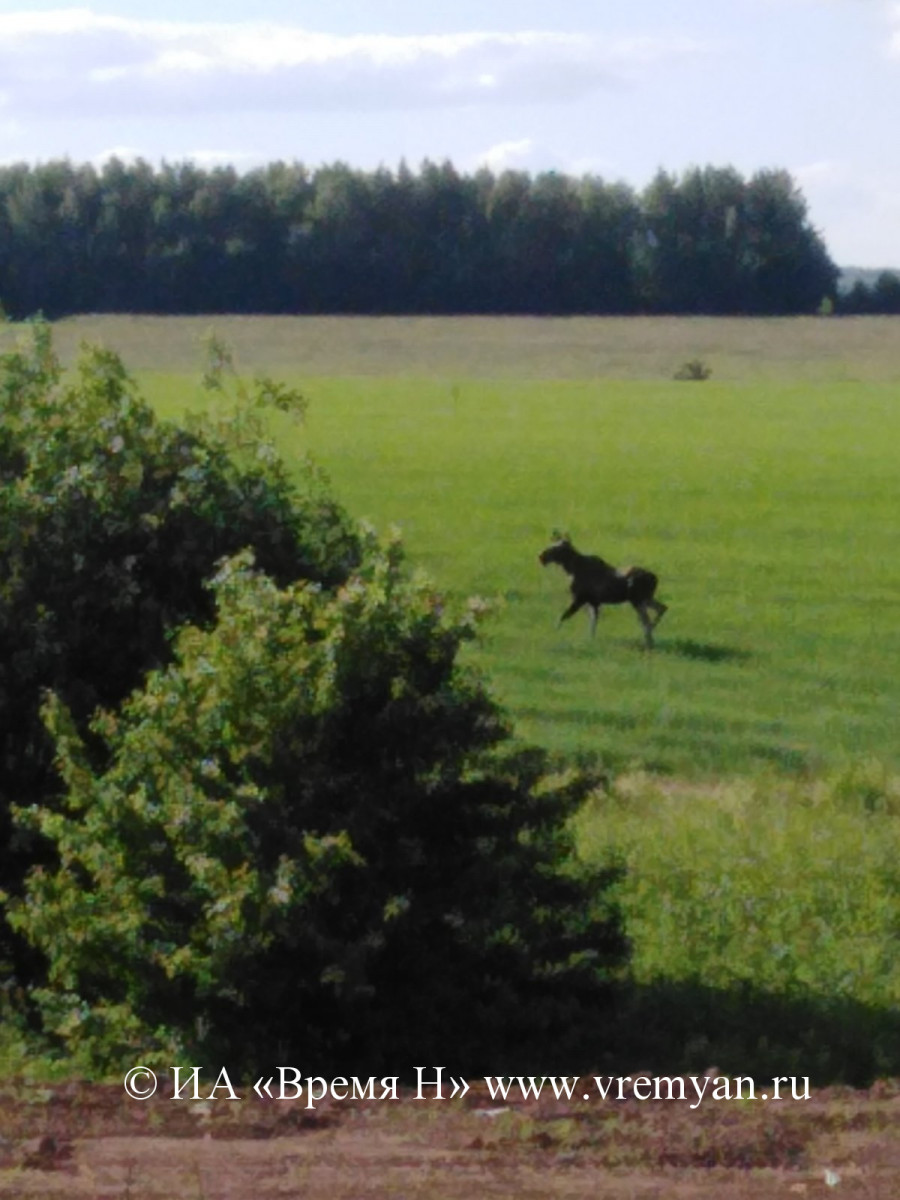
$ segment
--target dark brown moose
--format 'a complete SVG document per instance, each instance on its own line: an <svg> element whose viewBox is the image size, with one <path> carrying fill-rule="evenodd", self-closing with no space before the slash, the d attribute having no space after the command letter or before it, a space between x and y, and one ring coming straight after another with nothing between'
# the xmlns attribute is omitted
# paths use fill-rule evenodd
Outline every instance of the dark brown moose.
<svg viewBox="0 0 900 1200"><path fill-rule="evenodd" d="M586 555L577 551L567 535L555 535L555 539L538 557L542 565L557 564L571 577L572 602L560 618L560 624L588 604L592 610L591 634L594 635L598 616L603 606L630 603L636 611L644 631L647 649L653 649L653 630L667 610L667 606L654 598L659 579L653 572L636 566L617 569L598 556Z"/></svg>

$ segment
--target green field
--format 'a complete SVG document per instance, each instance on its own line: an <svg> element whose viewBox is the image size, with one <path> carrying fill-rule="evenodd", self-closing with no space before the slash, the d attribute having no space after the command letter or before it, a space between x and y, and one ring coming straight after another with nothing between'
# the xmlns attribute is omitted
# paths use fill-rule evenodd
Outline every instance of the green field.
<svg viewBox="0 0 900 1200"><path fill-rule="evenodd" d="M791 1071L825 1079L900 1072L900 957L900 745L896 736L900 686L900 564L896 533L900 471L900 321L504 321L215 322L249 369L265 368L299 385L311 402L305 426L277 425L275 436L288 459L312 451L350 512L379 526L401 525L411 560L456 598L478 593L502 601L471 656L508 709L520 737L559 750L597 752L615 769L614 783L580 815L581 854L590 862L622 861L629 869L619 895L633 943L633 1004L621 1036L659 1063ZM567 529L580 549L657 570L669 611L658 631L656 652L643 652L637 618L625 609L605 611L592 641L586 615L555 627L568 598L565 577L536 560L555 527ZM81 330L121 347L161 412L204 404L198 385L202 324L98 322ZM673 382L672 370L698 354L715 369L707 383Z"/></svg>
<svg viewBox="0 0 900 1200"><path fill-rule="evenodd" d="M894 547L900 455L900 319L847 319L213 318L86 317L60 322L53 332L62 355L70 359L82 337L116 347L166 412L197 401L203 336L214 327L248 373L265 369L298 384L312 401L306 429L278 431L288 457L313 450L351 514L402 527L412 560L457 596L477 592L505 600L476 656L525 737L556 748L597 750L613 760L694 777L822 769L873 756L895 765L900 754L895 736L900 566ZM583 614L557 631L568 588L557 568L539 569L537 555L556 526L567 529L580 549L657 570L669 609L653 656L639 652L639 627L631 611L609 610L591 643ZM713 380L698 384L671 381L675 367L698 355L713 368Z"/></svg>
<svg viewBox="0 0 900 1200"><path fill-rule="evenodd" d="M682 776L750 773L770 767L794 771L832 766L870 755L897 763L896 712L900 691L895 665L900 659L900 559L892 554L900 461L900 412L892 384L794 384L434 380L298 379L311 402L307 426L279 435L289 456L310 448L351 513L382 526L401 525L411 558L454 595L479 594L504 601L475 657L512 713L521 736L565 751L586 750ZM536 558L556 526L568 530L577 545L619 564L639 562L661 575L660 595L670 606L651 656L642 651L637 618L627 609L606 610L591 641L587 615L555 628L568 597L565 577L555 568L541 569ZM192 385L182 378L147 377L148 392L170 410Z"/></svg>
<svg viewBox="0 0 900 1200"><path fill-rule="evenodd" d="M893 387L823 386L816 389L662 382L459 385L344 383L310 385L309 442L352 512L403 525L412 557L455 591L504 596L506 606L491 626L482 661L526 737L566 749L587 748L677 771L741 772L769 762L790 767L832 762L845 755L897 756L900 560L890 558L900 474L900 417ZM566 603L565 578L554 568L540 569L536 557L556 525L569 531L576 544L611 561L647 564L662 576L661 595L670 606L652 657L641 651L638 622L625 608L605 612L593 642L582 614L557 631L556 620Z"/></svg>

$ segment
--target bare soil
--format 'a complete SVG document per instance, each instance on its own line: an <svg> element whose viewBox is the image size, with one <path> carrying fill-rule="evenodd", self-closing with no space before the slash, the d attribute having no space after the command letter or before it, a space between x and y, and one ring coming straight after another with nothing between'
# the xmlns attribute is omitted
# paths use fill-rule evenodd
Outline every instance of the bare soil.
<svg viewBox="0 0 900 1200"><path fill-rule="evenodd" d="M394 1101L323 1101L310 1111L303 1100L261 1101L246 1087L241 1101L174 1101L161 1095L143 1103L127 1099L119 1086L73 1083L46 1088L9 1087L0 1096L0 1200L71 1197L99 1200L186 1196L203 1200L333 1197L343 1200L434 1197L444 1200L476 1200L481 1197L566 1197L599 1200L744 1200L751 1197L864 1197L868 1200L895 1200L900 1193L900 1080L878 1083L867 1091L832 1088L813 1092L809 1101L706 1101L692 1111L689 1101L613 1101L582 1103L544 1099L497 1105L482 1086L473 1086L462 1101L416 1100L411 1092Z"/></svg>

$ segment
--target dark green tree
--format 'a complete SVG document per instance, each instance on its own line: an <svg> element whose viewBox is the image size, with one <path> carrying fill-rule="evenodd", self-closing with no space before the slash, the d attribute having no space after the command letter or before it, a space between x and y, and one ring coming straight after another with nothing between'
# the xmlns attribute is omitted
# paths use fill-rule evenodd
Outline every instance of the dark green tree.
<svg viewBox="0 0 900 1200"><path fill-rule="evenodd" d="M824 296L834 296L838 274L817 231L809 223L806 204L787 171L762 171L745 181L734 169L693 168L680 177L660 171L641 197L645 234L637 241L636 270L645 308L660 312L721 314L726 313L781 314L817 311Z"/></svg>
<svg viewBox="0 0 900 1200"><path fill-rule="evenodd" d="M191 163L164 164L160 169L113 159L99 171L65 162L0 168L0 294L13 318L41 310L53 316L77 311L389 313L529 312L812 312L834 291L836 271L808 217L805 201L786 171L762 171L747 181L731 168L691 168L680 177L661 171L638 200L627 186L549 172L460 175L450 162L366 173L339 162L310 172L301 164L276 163L243 176L230 167L205 170Z"/></svg>
<svg viewBox="0 0 900 1200"><path fill-rule="evenodd" d="M876 278L873 289L873 307L876 312L886 314L900 314L900 276L896 272L882 271Z"/></svg>
<svg viewBox="0 0 900 1200"><path fill-rule="evenodd" d="M836 293L838 271L830 259L821 236L809 222L807 203L788 172L781 170L758 171L748 182L746 197L747 229L744 252L745 268L749 277L745 294L745 312L776 315L817 311L822 299Z"/></svg>
<svg viewBox="0 0 900 1200"><path fill-rule="evenodd" d="M576 232L571 287L571 312L610 314L633 312L638 304L638 282L634 264L641 220L639 207L632 189L622 184L608 184L596 177L586 176L577 184L581 215Z"/></svg>

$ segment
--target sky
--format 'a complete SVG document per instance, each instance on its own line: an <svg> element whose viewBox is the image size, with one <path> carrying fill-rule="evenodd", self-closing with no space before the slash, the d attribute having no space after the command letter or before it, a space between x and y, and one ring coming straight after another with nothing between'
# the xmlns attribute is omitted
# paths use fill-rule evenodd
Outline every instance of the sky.
<svg viewBox="0 0 900 1200"><path fill-rule="evenodd" d="M811 218L839 266L900 267L900 0L645 0L632 5L613 0L465 0L431 6L416 0L91 0L77 4L0 0L0 163L69 160L99 164L111 156L248 169L272 160L298 160L312 167L337 160L367 169L450 159L463 173L489 167L588 173L643 188L661 167L677 174L694 165L733 166L747 175L761 168L788 168L807 200Z"/></svg>

